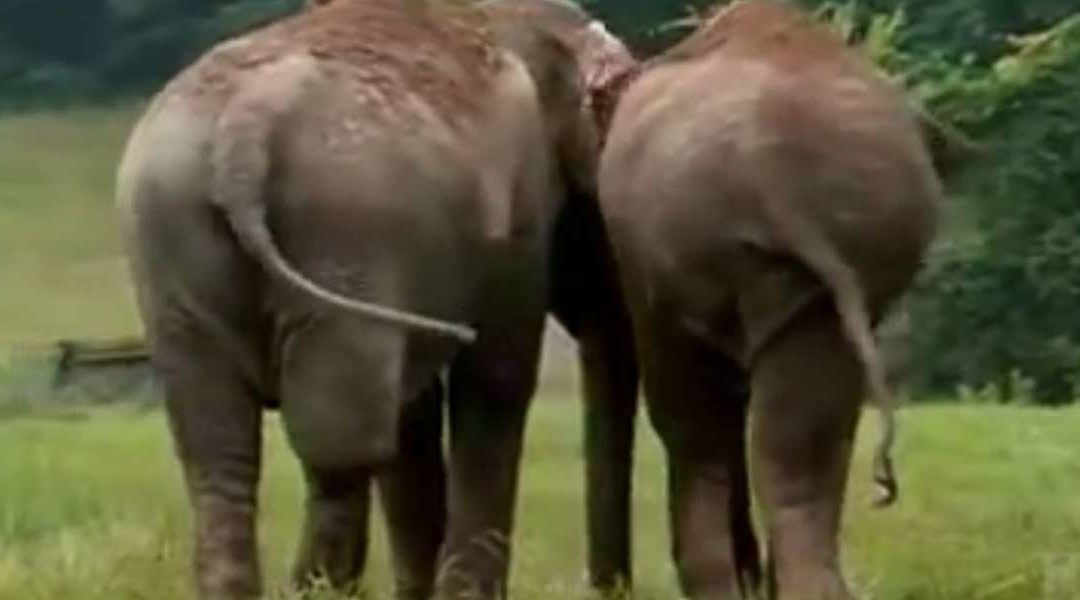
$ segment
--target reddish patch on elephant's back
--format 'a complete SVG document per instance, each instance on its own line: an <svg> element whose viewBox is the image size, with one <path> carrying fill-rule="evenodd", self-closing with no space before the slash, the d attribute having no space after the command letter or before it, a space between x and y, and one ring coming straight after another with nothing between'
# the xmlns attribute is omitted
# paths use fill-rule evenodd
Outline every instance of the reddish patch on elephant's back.
<svg viewBox="0 0 1080 600"><path fill-rule="evenodd" d="M380 95L392 102L408 93L422 97L451 121L479 110L478 101L500 67L499 55L488 31L487 20L480 11L439 2L411 4L402 0L336 0L328 5L311 8L247 34L209 53L176 83L186 96L226 98L235 88L238 73L298 52L305 52L318 59L342 64L363 85L380 87ZM393 79L378 76L388 71L396 74Z"/></svg>
<svg viewBox="0 0 1080 600"><path fill-rule="evenodd" d="M766 64L774 72L798 76L821 68L854 76L867 82L875 80L867 64L835 33L815 21L802 9L776 0L738 0L718 11L681 42L659 56L618 73L601 87L590 90L594 117L605 140L618 105L627 89L653 68L718 55Z"/></svg>
<svg viewBox="0 0 1080 600"><path fill-rule="evenodd" d="M795 71L814 65L827 64L859 66L858 58L838 35L813 20L802 9L774 0L741 0L721 9L685 40L659 58L658 62L696 58L719 50L728 55L737 54L767 62L776 68Z"/></svg>
<svg viewBox="0 0 1080 600"><path fill-rule="evenodd" d="M614 74L603 86L594 87L589 90L589 104L600 138L600 147L605 146L615 114L622 96L625 92L644 72L644 64L639 64Z"/></svg>

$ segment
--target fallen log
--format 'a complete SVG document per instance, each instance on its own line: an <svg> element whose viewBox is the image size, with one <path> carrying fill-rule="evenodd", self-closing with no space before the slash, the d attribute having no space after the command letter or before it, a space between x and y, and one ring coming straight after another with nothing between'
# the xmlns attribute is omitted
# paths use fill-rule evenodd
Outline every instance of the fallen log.
<svg viewBox="0 0 1080 600"><path fill-rule="evenodd" d="M53 380L53 387L60 387L73 369L86 368L90 369L123 366L131 366L150 362L149 352L144 339L136 337L127 337L108 340L63 340L56 342L58 357Z"/></svg>

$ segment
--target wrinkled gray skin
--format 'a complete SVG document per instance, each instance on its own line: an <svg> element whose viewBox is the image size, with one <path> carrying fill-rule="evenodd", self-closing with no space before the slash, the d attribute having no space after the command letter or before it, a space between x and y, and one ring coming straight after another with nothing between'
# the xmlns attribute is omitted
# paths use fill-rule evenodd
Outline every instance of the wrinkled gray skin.
<svg viewBox="0 0 1080 600"><path fill-rule="evenodd" d="M595 192L596 135L584 107L582 77L573 56L590 48L584 20L574 36L495 21L496 36L522 58L471 39L468 24L442 30L441 13L420 0L334 0L212 50L159 93L131 134L118 175L118 197L138 299L154 363L165 384L168 415L194 512L196 580L201 599L255 598L261 591L255 528L262 410L279 406L289 442L301 462L308 489L305 523L294 572L298 585L324 574L336 587L347 588L361 573L366 555L370 481L376 476L385 502L402 598L503 598L523 429L534 386L545 311L551 309L580 340L592 415L590 447L629 453L635 375L629 343L596 212L578 203ZM598 565L613 579L626 569L628 458L594 481L600 497L616 498L615 518L594 525L613 539ZM449 413L449 464L444 467L441 443L443 402ZM553 238L583 255L571 258L552 252Z"/></svg>
<svg viewBox="0 0 1080 600"><path fill-rule="evenodd" d="M692 600L724 600L749 597L762 578L757 537L751 520L748 470L752 470L765 517L771 597L786 600L845 600L852 599L839 568L839 527L851 451L863 393L869 391L882 403L886 437L879 451L876 474L889 502L896 491L888 455L892 422L883 372L870 329L911 282L934 231L942 189L933 166L950 167L945 131L912 111L902 93L879 77L840 41L788 5L760 1L734 3L706 22L694 35L649 65L621 96L603 153L600 174L601 209L610 234L633 323L649 414L667 452L673 553L683 590Z"/></svg>

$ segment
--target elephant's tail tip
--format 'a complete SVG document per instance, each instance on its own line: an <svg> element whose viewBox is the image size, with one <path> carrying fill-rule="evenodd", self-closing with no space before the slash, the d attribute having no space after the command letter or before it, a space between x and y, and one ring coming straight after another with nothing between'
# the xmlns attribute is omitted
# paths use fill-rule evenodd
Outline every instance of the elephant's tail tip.
<svg viewBox="0 0 1080 600"><path fill-rule="evenodd" d="M899 484L895 474L890 454L880 452L875 460L874 475L874 481L877 487L877 492L872 504L873 508L882 509L890 507L897 502L899 495Z"/></svg>

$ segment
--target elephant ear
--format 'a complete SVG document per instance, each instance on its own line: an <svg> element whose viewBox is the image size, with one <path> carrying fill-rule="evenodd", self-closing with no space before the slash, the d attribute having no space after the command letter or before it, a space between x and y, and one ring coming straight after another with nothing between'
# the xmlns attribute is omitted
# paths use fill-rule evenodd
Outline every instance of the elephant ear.
<svg viewBox="0 0 1080 600"><path fill-rule="evenodd" d="M987 152L985 145L976 142L957 129L939 120L921 105L913 104L912 109L924 140L930 153L935 170L942 179L947 179L964 168Z"/></svg>
<svg viewBox="0 0 1080 600"><path fill-rule="evenodd" d="M594 20L579 34L578 55L584 77L586 109L597 129L602 143L606 136L622 93L635 80L642 70L642 66L634 57L622 41L610 33L600 21Z"/></svg>
<svg viewBox="0 0 1080 600"><path fill-rule="evenodd" d="M551 89L544 91L545 110L551 129L558 159L568 183L578 191L591 195L595 194L597 165L599 153L599 138L591 114L588 110L588 92L586 76L580 57L570 45L552 36L549 41L560 49L550 55L555 59L550 66L552 73L547 82Z"/></svg>
<svg viewBox="0 0 1080 600"><path fill-rule="evenodd" d="M501 15L494 22L494 30L500 45L514 53L525 65L537 89L549 145L567 183L587 191L594 186L597 141L591 122L584 129L582 116L585 96L583 77L576 54L570 43L538 23Z"/></svg>
<svg viewBox="0 0 1080 600"><path fill-rule="evenodd" d="M600 137L601 148L606 141L619 102L623 94L639 76L643 70L639 64L608 77L602 84L592 85L588 88L589 109Z"/></svg>

